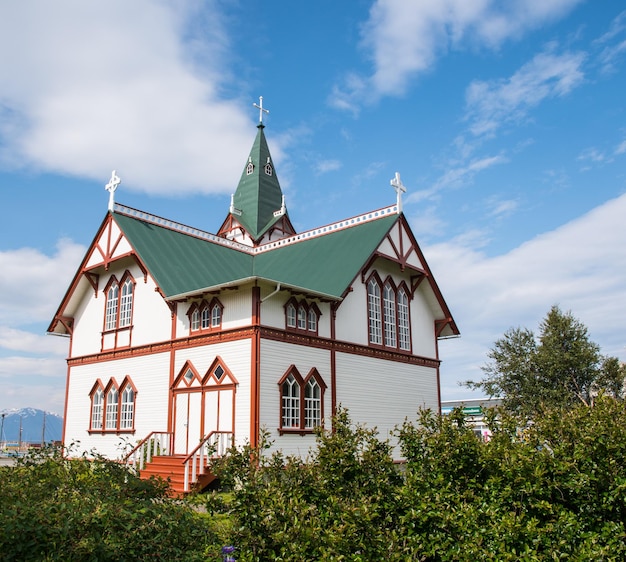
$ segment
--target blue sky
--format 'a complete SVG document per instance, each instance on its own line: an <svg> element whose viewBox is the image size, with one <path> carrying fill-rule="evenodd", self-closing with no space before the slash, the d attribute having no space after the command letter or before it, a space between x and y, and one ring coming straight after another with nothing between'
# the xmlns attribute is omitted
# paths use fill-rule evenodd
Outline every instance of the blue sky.
<svg viewBox="0 0 626 562"><path fill-rule="evenodd" d="M553 303L582 320L605 354L626 358L626 15L622 3L605 0L375 0L295 2L284 0L124 1L26 0L0 5L0 190L3 198L0 247L0 409L32 406L62 413L68 341L44 333L106 211L109 197L104 188L114 168L123 181L115 195L118 202L213 232L220 228L255 134L258 115L252 104L262 95L269 111L265 129L292 220L297 230L305 230L394 203L390 179L399 171L406 188L404 211L460 329L462 338L441 342L443 400L476 397L457 382L479 378L491 344L511 326L535 328Z"/></svg>

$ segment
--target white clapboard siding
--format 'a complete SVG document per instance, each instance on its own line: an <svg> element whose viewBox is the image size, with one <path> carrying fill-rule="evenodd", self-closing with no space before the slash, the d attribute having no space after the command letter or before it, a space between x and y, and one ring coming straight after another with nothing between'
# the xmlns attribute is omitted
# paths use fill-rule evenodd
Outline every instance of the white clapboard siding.
<svg viewBox="0 0 626 562"><path fill-rule="evenodd" d="M162 353L145 356L83 365L72 367L70 373L66 417L65 444L78 443L79 452L95 450L111 458L119 458L123 454L125 444L133 445L152 431L167 431L167 424L169 385L169 354ZM90 433L91 400L89 394L98 378L105 387L113 376L120 386L126 376L130 377L137 391L135 404L134 423L134 433L124 433L120 435L113 433Z"/></svg>
<svg viewBox="0 0 626 562"><path fill-rule="evenodd" d="M290 434L280 435L278 431L281 412L279 381L291 365L295 365L303 378L307 376L311 369L316 368L324 381L327 387L324 397L324 412L326 417L330 416L331 408L330 351L273 341L262 340L261 345L260 405L260 427L268 431L273 442L272 450L280 449L286 454L306 456L311 447L315 445L315 436L308 434L303 436Z"/></svg>
<svg viewBox="0 0 626 562"><path fill-rule="evenodd" d="M436 369L370 358L362 356L338 353L336 359L337 404L348 409L351 421L365 424L371 428L376 427L382 439L386 439L398 424L402 423L405 418L415 420L418 409L422 407L438 409L437 376ZM395 450L395 457L399 459L400 451Z"/></svg>

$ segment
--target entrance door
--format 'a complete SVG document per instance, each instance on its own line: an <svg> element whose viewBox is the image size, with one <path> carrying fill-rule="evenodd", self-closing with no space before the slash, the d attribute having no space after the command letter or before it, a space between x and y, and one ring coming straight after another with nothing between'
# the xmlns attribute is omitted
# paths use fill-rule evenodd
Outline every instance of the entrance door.
<svg viewBox="0 0 626 562"><path fill-rule="evenodd" d="M195 392L179 392L174 394L175 406L175 427L174 450L175 454L190 454L198 445L201 438L201 403L202 393L197 391Z"/></svg>

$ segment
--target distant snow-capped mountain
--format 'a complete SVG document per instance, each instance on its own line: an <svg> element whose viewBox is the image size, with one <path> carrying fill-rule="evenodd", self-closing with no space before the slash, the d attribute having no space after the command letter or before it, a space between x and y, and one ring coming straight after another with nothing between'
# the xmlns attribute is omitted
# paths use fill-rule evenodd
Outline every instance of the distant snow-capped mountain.
<svg viewBox="0 0 626 562"><path fill-rule="evenodd" d="M14 409L0 410L0 442L25 443L42 443L42 437L45 443L61 440L62 432L63 418L56 414L33 408L23 408L21 409Z"/></svg>

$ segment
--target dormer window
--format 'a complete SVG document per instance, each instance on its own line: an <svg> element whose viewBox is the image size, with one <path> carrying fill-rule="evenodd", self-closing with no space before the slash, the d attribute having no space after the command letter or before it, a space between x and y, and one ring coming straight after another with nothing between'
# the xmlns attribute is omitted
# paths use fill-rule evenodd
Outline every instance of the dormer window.
<svg viewBox="0 0 626 562"><path fill-rule="evenodd" d="M273 174L273 169L268 156L267 162L264 168L265 174L269 176L272 176Z"/></svg>
<svg viewBox="0 0 626 562"><path fill-rule="evenodd" d="M223 310L223 306L217 298L213 298L210 303L204 300L198 303L192 304L188 312L189 322L191 332L217 330L221 329Z"/></svg>
<svg viewBox="0 0 626 562"><path fill-rule="evenodd" d="M315 303L308 303L304 300L298 302L295 298L291 298L285 305L285 322L287 330L302 332L311 335L317 335L318 331L319 317L321 316L321 312Z"/></svg>
<svg viewBox="0 0 626 562"><path fill-rule="evenodd" d="M251 175L252 174L254 170L254 166L252 162L251 158L250 158L247 165L246 169L246 173L247 175Z"/></svg>

